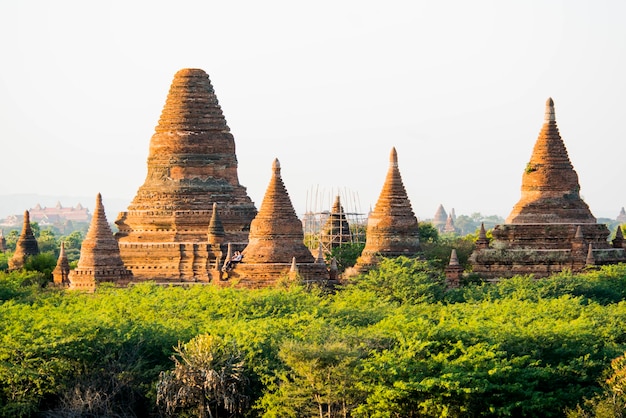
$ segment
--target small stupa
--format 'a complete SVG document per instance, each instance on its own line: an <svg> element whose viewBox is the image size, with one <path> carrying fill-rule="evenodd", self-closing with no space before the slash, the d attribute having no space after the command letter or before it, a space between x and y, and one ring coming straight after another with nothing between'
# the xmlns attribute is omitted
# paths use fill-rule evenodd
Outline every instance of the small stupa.
<svg viewBox="0 0 626 418"><path fill-rule="evenodd" d="M223 277L221 281L236 282L239 286L254 287L262 287L272 285L282 278L293 276L295 270L304 282L327 282L329 278L329 273L325 263L318 261L304 244L304 234L302 224L296 213L282 179L280 163L276 158L272 166L272 176L266 191L259 211L251 224L248 244L242 252L244 258L238 264Z"/></svg>
<svg viewBox="0 0 626 418"><path fill-rule="evenodd" d="M522 176L521 197L503 225L498 225L492 230L493 240L487 248L477 248L471 258L474 272L489 280L521 274L532 274L540 278L565 269L580 271L587 265L589 250L596 264L610 264L626 260L624 249L614 247L608 242L609 230L605 224L599 224L587 205L580 196L580 187L577 174L572 165L557 126L553 101L550 97L546 103L544 122L531 156Z"/></svg>
<svg viewBox="0 0 626 418"><path fill-rule="evenodd" d="M446 223L443 229L444 234L445 233L457 233L458 231L454 223L454 219L452 215L453 214L449 214L447 218Z"/></svg>
<svg viewBox="0 0 626 418"><path fill-rule="evenodd" d="M24 267L26 261L29 256L34 256L40 253L37 241L31 227L29 211L25 211L24 213L22 230L16 244L16 249L11 259L8 260L8 264L9 270L18 270Z"/></svg>
<svg viewBox="0 0 626 418"><path fill-rule="evenodd" d="M446 284L447 288L457 288L459 287L463 272L463 268L459 262L457 254L456 249L452 249L449 263L444 271L446 278Z"/></svg>
<svg viewBox="0 0 626 418"><path fill-rule="evenodd" d="M624 208L625 207L622 207L617 217L616 216L616 221L620 222L621 223L626 223L626 212Z"/></svg>
<svg viewBox="0 0 626 418"><path fill-rule="evenodd" d="M384 184L374 209L370 214L367 223L365 247L355 266L346 270L346 277L353 276L365 272L378 264L380 257L416 256L421 250L419 235L418 221L413 211L399 171L397 153L395 147L390 152L390 163Z"/></svg>
<svg viewBox="0 0 626 418"><path fill-rule="evenodd" d="M335 199L329 215L321 231L320 238L321 243L326 252L330 252L334 248L352 242L352 236L346 214L340 200L340 196L338 194Z"/></svg>
<svg viewBox="0 0 626 418"><path fill-rule="evenodd" d="M4 236L3 232L0 228L0 252L2 253L6 252L7 248L6 244L6 240Z"/></svg>
<svg viewBox="0 0 626 418"><path fill-rule="evenodd" d="M132 279L132 272L126 268L121 258L118 244L107 221L101 195L97 194L95 208L89 228L81 246L80 257L76 268L69 273L69 288L93 292L98 284L102 282L113 282L119 285L127 285Z"/></svg>
<svg viewBox="0 0 626 418"><path fill-rule="evenodd" d="M122 258L137 280L178 281L211 280L206 269L220 259L225 249L207 242L207 231L217 209L223 232L223 242L230 242L238 249L242 249L247 243L250 224L257 211L246 190L239 182L235 143L208 75L202 69L182 69L175 74L160 118L150 142L146 179L126 211L119 214L116 223L120 232L116 233Z"/></svg>
<svg viewBox="0 0 626 418"><path fill-rule="evenodd" d="M64 242L61 242L60 251L56 266L52 273L53 277L53 281L56 286L65 287L69 286L70 282L69 281L70 265L66 254Z"/></svg>
<svg viewBox="0 0 626 418"><path fill-rule="evenodd" d="M437 209L433 218L432 223L435 228L441 233L445 231L444 230L448 217L448 215L445 210L442 204L440 204Z"/></svg>

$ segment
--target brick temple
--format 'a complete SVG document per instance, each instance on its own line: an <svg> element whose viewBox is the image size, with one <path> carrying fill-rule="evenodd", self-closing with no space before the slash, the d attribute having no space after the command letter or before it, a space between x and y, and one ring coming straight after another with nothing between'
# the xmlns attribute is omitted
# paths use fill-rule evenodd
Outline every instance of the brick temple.
<svg viewBox="0 0 626 418"><path fill-rule="evenodd" d="M23 227L16 243L16 248L14 254L8 261L9 270L18 270L23 268L29 256L35 256L40 253L37 241L32 230L29 212L25 210L23 218Z"/></svg>
<svg viewBox="0 0 626 418"><path fill-rule="evenodd" d="M366 272L378 264L381 257L416 256L421 250L419 235L418 221L414 213L400 174L396 149L392 148L390 155L390 163L384 184L374 209L368 217L365 246L355 266L345 272L346 277L352 276Z"/></svg>
<svg viewBox="0 0 626 418"><path fill-rule="evenodd" d="M121 212L116 221L119 231L116 235L123 261L133 273L135 280L180 281L208 281L215 277L210 272L225 254L225 242L241 250L247 245L250 225L257 211L245 188L239 183L234 139L224 117L208 75L202 69L182 69L175 74L160 119L150 142L146 178L126 212ZM222 237L209 243L209 224L218 215Z"/></svg>
<svg viewBox="0 0 626 418"><path fill-rule="evenodd" d="M101 195L97 194L95 209L87 234L81 245L80 257L76 269L69 271L67 278L69 289L93 292L98 284L102 282L110 282L120 285L127 285L133 278L132 272L126 268L121 258L118 245L106 217ZM64 287L63 272L58 270L53 282ZM63 250L59 256L58 267L60 264L59 270L63 269L67 259L63 260L65 255Z"/></svg>
<svg viewBox="0 0 626 418"><path fill-rule="evenodd" d="M272 165L272 175L259 211L251 224L248 244L242 252L244 258L230 270L222 273L221 281L233 283L237 285L254 288L272 285L282 279L298 279L306 283L319 283L326 284L330 279L329 271L322 259L314 257L310 250L304 244L304 235L302 223L298 217L282 180L280 163L276 158Z"/></svg>
<svg viewBox="0 0 626 418"><path fill-rule="evenodd" d="M580 197L578 176L572 165L557 126L553 99L547 99L544 122L530 158L522 176L521 197L504 223L493 228L493 241L479 245L471 257L474 272L489 280L521 274L532 274L537 277L544 277L567 268L576 273L591 265L616 263L626 261L626 256L621 242L608 243L610 232L605 224L599 224L587 205Z"/></svg>

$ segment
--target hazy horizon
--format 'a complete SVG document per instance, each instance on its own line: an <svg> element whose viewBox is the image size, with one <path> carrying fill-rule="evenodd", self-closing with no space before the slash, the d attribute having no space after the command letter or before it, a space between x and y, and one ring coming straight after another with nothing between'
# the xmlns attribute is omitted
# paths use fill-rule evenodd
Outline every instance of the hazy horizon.
<svg viewBox="0 0 626 418"><path fill-rule="evenodd" d="M209 75L236 143L239 180L259 209L270 178L273 158L280 159L283 179L297 213L328 208L337 191L353 197L361 212L373 207L382 188L392 147L397 148L400 172L417 218L431 219L440 203L459 214L479 213L506 217L519 199L522 174L542 125L545 101L554 98L558 126L581 185L581 194L596 218L614 219L626 202L614 185L624 175L626 127L623 123L626 59L623 52L625 3L617 1L530 1L513 3L495 1L402 2L318 2L307 5L284 1L252 2L109 2L96 5L77 1L1 3L4 66L0 66L0 121L5 181L0 184L0 195L35 194L58 196L94 196L130 202L145 179L149 143L175 73L182 68L203 68ZM110 223L118 214L107 208Z"/></svg>

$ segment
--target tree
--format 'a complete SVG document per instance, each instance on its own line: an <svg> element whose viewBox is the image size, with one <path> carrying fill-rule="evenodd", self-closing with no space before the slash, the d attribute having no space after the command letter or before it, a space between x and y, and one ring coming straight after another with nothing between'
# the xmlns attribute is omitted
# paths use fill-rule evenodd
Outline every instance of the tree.
<svg viewBox="0 0 626 418"><path fill-rule="evenodd" d="M157 386L157 403L168 416L181 416L215 417L226 414L233 417L242 415L248 406L249 400L247 393L249 381L244 371L244 363L241 355L235 345L226 343L222 338L208 334L201 334L183 345L179 344L172 359L176 365L173 370L161 373Z"/></svg>
<svg viewBox="0 0 626 418"><path fill-rule="evenodd" d="M281 346L279 357L289 369L285 373L280 374L278 388L275 392L267 395L263 401L265 409L265 416L288 417L317 416L321 418L348 417L353 409L363 400L364 394L357 388L359 363L362 356L361 351L345 342L330 338L322 343L314 342L288 341Z"/></svg>

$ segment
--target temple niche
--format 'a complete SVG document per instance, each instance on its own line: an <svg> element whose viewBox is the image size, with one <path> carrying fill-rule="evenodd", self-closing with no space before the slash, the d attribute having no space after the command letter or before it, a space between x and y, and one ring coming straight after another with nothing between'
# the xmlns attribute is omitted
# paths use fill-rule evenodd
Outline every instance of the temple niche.
<svg viewBox="0 0 626 418"><path fill-rule="evenodd" d="M567 269L576 272L583 270L587 265L608 264L626 261L626 256L621 244L612 246L608 241L609 231L606 225L597 223L588 206L580 197L578 176L572 165L557 126L553 99L547 99L544 122L531 156L522 176L521 197L504 223L493 228L493 242L478 246L470 259L475 273L490 281L521 274L532 274L537 277L543 277Z"/></svg>
<svg viewBox="0 0 626 418"><path fill-rule="evenodd" d="M175 74L159 122L151 139L147 164L147 177L126 212L121 212L116 221L119 231L116 235L124 263L133 273L135 280L182 281L209 281L215 278L216 266L225 253L224 242L230 242L237 250L247 246L250 224L257 212L245 188L239 183L234 139L224 117L208 75L202 69L182 69ZM219 221L218 236L208 224Z"/></svg>
<svg viewBox="0 0 626 418"><path fill-rule="evenodd" d="M400 174L396 149L392 148L390 155L390 163L384 184L374 209L368 217L365 246L355 266L346 270L345 276L349 277L364 273L376 266L382 257L415 256L421 252L418 221L413 211Z"/></svg>
<svg viewBox="0 0 626 418"><path fill-rule="evenodd" d="M306 283L328 284L330 277L329 271L322 259L314 257L310 250L304 245L304 234L302 224L296 213L282 179L279 160L275 159L272 166L272 176L266 191L259 211L251 224L248 244L242 252L243 256L242 260L234 265L232 269L222 269L221 283L226 284L230 283L251 288L263 287L272 285L282 278L299 279Z"/></svg>

